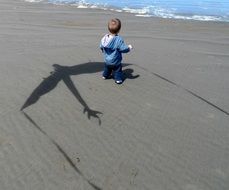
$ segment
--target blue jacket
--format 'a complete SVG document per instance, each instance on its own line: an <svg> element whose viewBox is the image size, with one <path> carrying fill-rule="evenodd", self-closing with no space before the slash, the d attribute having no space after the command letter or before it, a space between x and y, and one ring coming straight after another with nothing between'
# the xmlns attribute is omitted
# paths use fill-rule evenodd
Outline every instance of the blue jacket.
<svg viewBox="0 0 229 190"><path fill-rule="evenodd" d="M130 51L129 47L125 44L123 39L119 36L118 35L114 36L107 34L102 38L100 45L100 48L103 52L104 56L104 60L107 65L116 65L121 64L122 58L122 53L127 53Z"/></svg>

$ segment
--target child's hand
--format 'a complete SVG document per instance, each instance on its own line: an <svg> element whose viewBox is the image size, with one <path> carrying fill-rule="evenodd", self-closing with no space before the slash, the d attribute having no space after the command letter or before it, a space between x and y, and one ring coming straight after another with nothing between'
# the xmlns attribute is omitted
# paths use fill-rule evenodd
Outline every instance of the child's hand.
<svg viewBox="0 0 229 190"><path fill-rule="evenodd" d="M132 50L133 49L132 45L128 45L129 49Z"/></svg>

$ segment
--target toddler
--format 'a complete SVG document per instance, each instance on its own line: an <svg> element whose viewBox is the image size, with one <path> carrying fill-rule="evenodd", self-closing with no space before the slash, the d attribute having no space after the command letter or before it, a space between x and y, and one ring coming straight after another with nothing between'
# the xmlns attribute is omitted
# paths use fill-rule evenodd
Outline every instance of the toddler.
<svg viewBox="0 0 229 190"><path fill-rule="evenodd" d="M122 53L128 53L132 48L131 44L127 46L124 42L124 40L118 34L121 28L121 22L119 19L115 18L113 19L112 19L108 22L108 26L109 34L106 34L102 39L100 44L100 48L102 51L104 55L104 59L105 63L103 74L103 79L107 79L111 77L113 71L113 76L115 80L116 84L122 84L123 80L122 65L121 63L122 59Z"/></svg>

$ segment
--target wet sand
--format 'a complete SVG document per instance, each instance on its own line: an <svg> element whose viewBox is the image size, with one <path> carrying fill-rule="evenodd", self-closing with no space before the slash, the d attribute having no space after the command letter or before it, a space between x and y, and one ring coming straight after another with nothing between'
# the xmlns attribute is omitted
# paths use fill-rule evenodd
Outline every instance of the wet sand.
<svg viewBox="0 0 229 190"><path fill-rule="evenodd" d="M229 190L229 75L229 23L172 20L153 18L140 18L130 14L90 9L77 9L76 7L29 3L18 0L0 0L0 50L1 54L0 71L0 189L9 190L36 190L40 189L55 190L94 190L198 190ZM106 22L113 17L119 17L123 23L121 34L127 43L135 47L131 53L124 55L123 68L126 79L123 85L119 86L112 80L102 80L103 58L98 46L101 38L106 32Z"/></svg>

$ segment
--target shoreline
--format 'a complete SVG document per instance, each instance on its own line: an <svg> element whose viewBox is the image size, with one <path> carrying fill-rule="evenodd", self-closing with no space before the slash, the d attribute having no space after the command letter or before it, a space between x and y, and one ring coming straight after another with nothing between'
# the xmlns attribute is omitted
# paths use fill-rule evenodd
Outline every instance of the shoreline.
<svg viewBox="0 0 229 190"><path fill-rule="evenodd" d="M163 13L159 13L162 15L154 15L145 13L148 12L145 9L145 12L141 9L134 10L136 9L126 8L121 9L114 7L99 7L96 5L72 4L65 3L61 3L41 2L32 2L24 0L26 1L24 2L31 3L35 3L50 4L58 6L62 6L75 7L81 9L93 9L105 11L112 11L118 13L126 13L131 14L137 17L150 18L173 19L171 20L185 20L207 22L218 22L229 23L229 17L226 21L224 16L214 15L207 15L195 14L197 15L191 14L187 14ZM140 11L141 12L136 12L138 11L136 10Z"/></svg>

